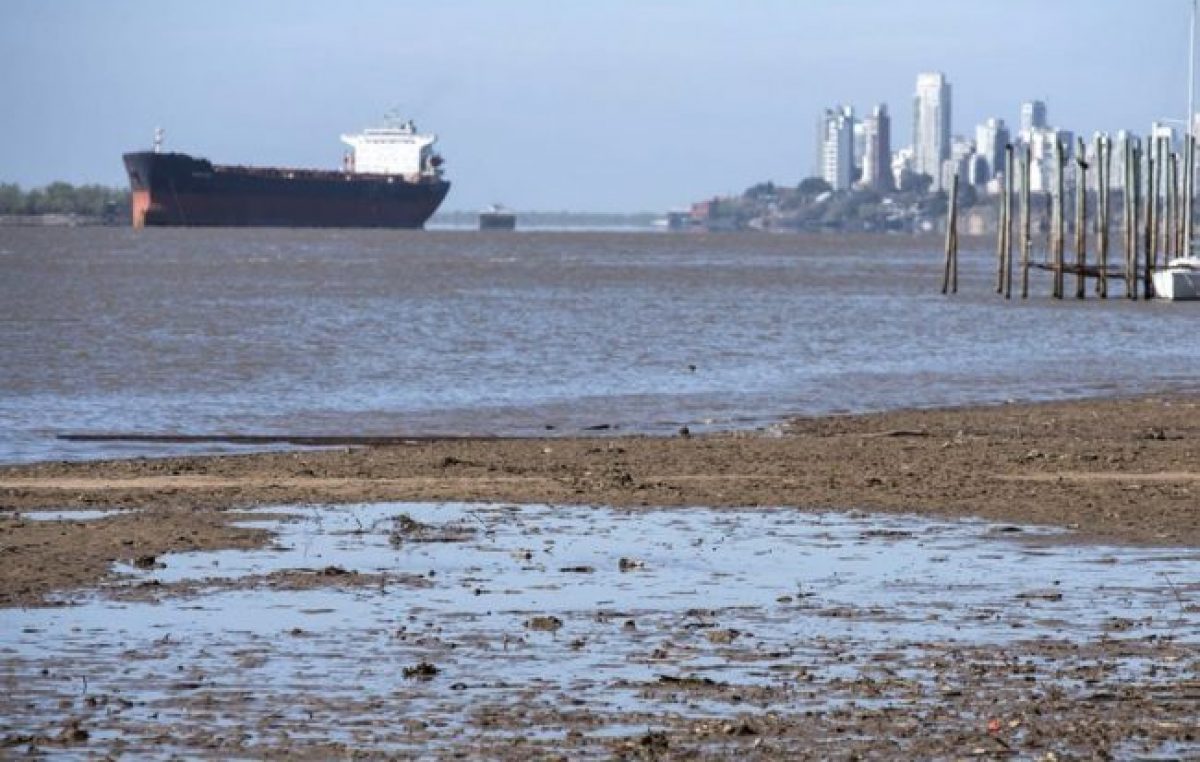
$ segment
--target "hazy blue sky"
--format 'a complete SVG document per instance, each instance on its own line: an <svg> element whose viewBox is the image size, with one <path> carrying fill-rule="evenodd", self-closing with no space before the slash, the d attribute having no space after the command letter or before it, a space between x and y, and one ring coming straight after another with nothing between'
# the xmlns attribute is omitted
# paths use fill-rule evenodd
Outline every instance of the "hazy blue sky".
<svg viewBox="0 0 1200 762"><path fill-rule="evenodd" d="M816 114L826 105L851 102L862 113L878 100L890 104L897 146L910 139L912 87L918 70L943 70L953 84L954 132L971 135L975 124L991 114L1016 123L1020 100L1047 99L1051 123L1087 133L1130 126L1142 132L1156 117L1181 117L1185 109L1188 0L813 0L718 2L459 0L328 2L272 1L0 0L0 179L32 185L56 180L124 184L120 153L149 145L155 125L166 128L168 147L227 163L336 167L343 151L337 136L370 125L395 106L438 136L453 188L445 209L474 209L496 200L521 209L659 210L768 179L793 184L811 170Z"/></svg>

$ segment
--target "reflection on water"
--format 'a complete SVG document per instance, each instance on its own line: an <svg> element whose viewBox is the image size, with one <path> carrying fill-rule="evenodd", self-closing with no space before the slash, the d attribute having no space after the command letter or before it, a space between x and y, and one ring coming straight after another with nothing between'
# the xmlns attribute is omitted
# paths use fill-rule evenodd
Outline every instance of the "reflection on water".
<svg viewBox="0 0 1200 762"><path fill-rule="evenodd" d="M117 737L131 753L163 743L162 727L179 720L190 734L169 741L184 748L209 735L271 745L303 739L343 739L354 728L367 734L359 742L396 751L459 739L465 731L503 735L478 717L488 704L554 707L566 699L588 708L589 733L628 733L628 717L732 717L743 711L825 711L843 704L903 699L915 711L940 701L947 653L968 648L1001 660L1009 648L1065 650L1050 660L1018 659L1020 687L1028 674L1038 690L1080 690L1074 675L1088 675L1087 692L1130 681L1169 685L1192 669L1187 661L1147 657L1139 647L1159 641L1187 651L1200 642L1200 615L1182 605L1196 596L1194 550L1086 547L1035 542L1038 530L860 514L806 514L783 509L620 511L606 508L453 504L376 504L323 508L263 508L251 524L279 531L275 546L261 550L169 554L151 571L129 568L110 596L86 597L65 608L5 610L0 635L0 680L12 688L5 711L10 731L34 734L56 730L65 707L93 733L88 752L103 753ZM280 589L275 575L302 568L325 576L327 584ZM515 729L534 736L564 732L560 719L528 720ZM432 734L413 737L396 718L419 718ZM1116 646L1100 661L1084 647L1098 642ZM434 667L421 680L418 665Z"/></svg>
<svg viewBox="0 0 1200 762"><path fill-rule="evenodd" d="M128 445L71 444L53 440L61 432L292 433L568 433L603 423L624 431L669 432L686 423L690 428L764 426L787 414L1064 397L1196 386L1196 357L1178 350L1192 340L1200 312L1194 305L1036 300L1007 304L990 294L991 260L984 250L963 253L962 293L953 300L939 296L940 243L936 239L607 233L537 233L494 236L463 232L237 230L4 229L0 236L0 461L146 453Z"/></svg>

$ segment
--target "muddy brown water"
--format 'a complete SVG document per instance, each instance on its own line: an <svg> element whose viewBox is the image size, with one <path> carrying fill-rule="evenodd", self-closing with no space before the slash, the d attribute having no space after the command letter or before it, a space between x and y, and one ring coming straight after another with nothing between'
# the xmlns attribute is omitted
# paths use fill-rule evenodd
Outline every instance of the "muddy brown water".
<svg viewBox="0 0 1200 762"><path fill-rule="evenodd" d="M1200 312L1195 304L1049 301L1044 283L1035 278L1035 299L1008 304L992 295L990 244L964 247L961 294L950 300L938 294L941 243L937 238L603 233L516 233L248 230L5 229L0 240L0 462L238 449L233 446L60 441L57 434L98 432L333 435L578 433L584 429L648 433L769 426L785 415L1196 389L1195 357L1178 349L1191 341Z"/></svg>
<svg viewBox="0 0 1200 762"><path fill-rule="evenodd" d="M245 523L276 532L274 544L261 550L179 553L118 567L119 577L98 591L65 596L60 607L4 611L0 633L1 741L11 749L49 749L78 756L108 753L210 755L461 754L519 758L537 750L581 757L751 753L776 758L846 754L857 743L888 744L900 756L993 755L1019 748L1032 755L1109 753L1121 758L1183 758L1200 753L1187 721L1199 703L1200 583L1196 550L1087 546L1057 542L1060 530L853 513L809 514L784 509L623 511L596 507L451 503L390 503L327 507L270 507L245 513ZM1070 711L1079 712L1082 739L1042 729L1045 718L1064 728ZM76 512L49 520L105 520Z"/></svg>

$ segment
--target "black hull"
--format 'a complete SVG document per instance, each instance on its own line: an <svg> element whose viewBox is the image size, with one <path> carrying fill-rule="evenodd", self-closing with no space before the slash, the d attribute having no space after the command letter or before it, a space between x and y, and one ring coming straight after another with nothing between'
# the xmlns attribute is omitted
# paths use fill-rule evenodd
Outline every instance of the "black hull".
<svg viewBox="0 0 1200 762"><path fill-rule="evenodd" d="M516 226L516 219L515 215L504 213L480 213L479 220L479 230L514 230Z"/></svg>
<svg viewBox="0 0 1200 762"><path fill-rule="evenodd" d="M449 191L450 183L439 178L423 178L414 182L397 177L324 171L221 166L183 154L140 152L123 155L132 188L132 226L232 226L390 228L420 228L437 209Z"/></svg>

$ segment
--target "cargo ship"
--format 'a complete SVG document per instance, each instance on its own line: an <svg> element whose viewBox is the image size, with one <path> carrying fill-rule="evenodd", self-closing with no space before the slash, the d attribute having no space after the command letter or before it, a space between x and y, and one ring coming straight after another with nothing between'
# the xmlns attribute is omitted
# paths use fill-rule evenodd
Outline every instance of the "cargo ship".
<svg viewBox="0 0 1200 762"><path fill-rule="evenodd" d="M202 158L162 150L162 129L156 131L153 150L123 154L132 192L132 226L138 228L149 226L224 226L420 228L437 209L449 191L450 183L443 178L443 160L433 149L437 136L419 133L411 120L340 137L350 148L343 158L341 170L329 170L219 165Z"/></svg>

